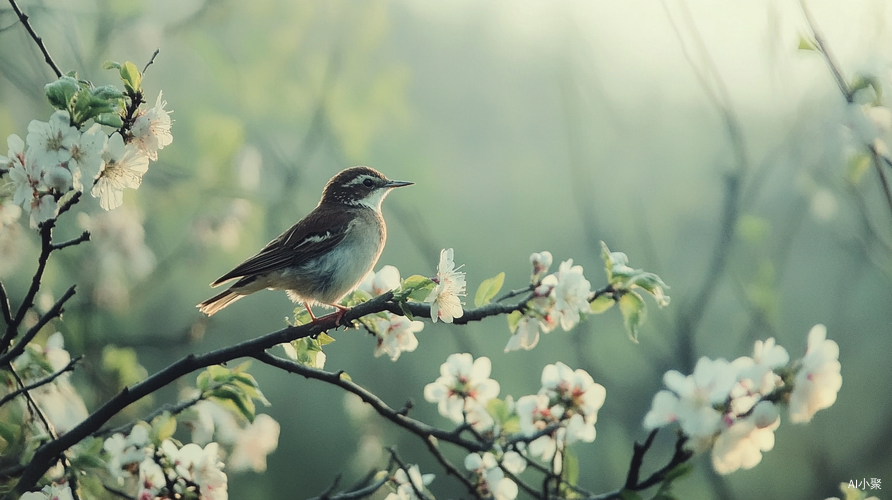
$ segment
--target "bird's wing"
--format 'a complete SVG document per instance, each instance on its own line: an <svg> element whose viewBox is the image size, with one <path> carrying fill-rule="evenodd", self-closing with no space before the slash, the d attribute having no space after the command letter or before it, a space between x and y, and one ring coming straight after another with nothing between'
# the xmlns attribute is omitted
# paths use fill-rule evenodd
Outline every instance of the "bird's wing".
<svg viewBox="0 0 892 500"><path fill-rule="evenodd" d="M262 274L305 262L329 250L343 240L351 222L356 215L349 210L328 210L323 214L318 208L269 243L256 255L248 259L210 284L213 288L231 280L246 276Z"/></svg>

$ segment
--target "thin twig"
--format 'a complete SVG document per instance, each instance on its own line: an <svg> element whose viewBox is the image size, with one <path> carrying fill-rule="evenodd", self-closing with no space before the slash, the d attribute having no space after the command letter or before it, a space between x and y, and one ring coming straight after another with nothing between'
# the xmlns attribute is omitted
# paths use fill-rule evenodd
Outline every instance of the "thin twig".
<svg viewBox="0 0 892 500"><path fill-rule="evenodd" d="M141 74L145 74L148 68L154 63L155 59L159 54L160 52L160 48L157 48L154 52L150 59L144 67Z"/></svg>
<svg viewBox="0 0 892 500"><path fill-rule="evenodd" d="M443 466L447 473L447 475L450 475L454 477L464 485L472 495L476 493L476 486L467 478L465 476L457 467L448 460L439 448L436 438L429 436L423 440L428 449L437 461Z"/></svg>
<svg viewBox="0 0 892 500"><path fill-rule="evenodd" d="M58 435L56 434L55 429L40 407L38 406L36 402L32 397L29 391L26 390L22 392L28 403L29 408L33 410L32 417L36 413L37 416L43 424L49 435L54 439L58 439ZM9 368L19 386L24 387L26 386L14 367L11 364Z"/></svg>
<svg viewBox="0 0 892 500"><path fill-rule="evenodd" d="M84 357L82 355L70 360L66 366L59 370L47 376L10 393L0 398L0 407L22 394L50 383L63 374L74 369L75 365Z"/></svg>
<svg viewBox="0 0 892 500"><path fill-rule="evenodd" d="M800 4L804 15L820 52L824 57L835 80L846 101L849 103L854 103L854 94L849 87L838 63L826 43L822 33L819 29L806 4L805 0L800 0Z"/></svg>
<svg viewBox="0 0 892 500"><path fill-rule="evenodd" d="M150 422L155 418L167 412L174 416L178 415L190 407L207 398L203 393L197 396L174 405L166 404L158 408L141 420L146 422ZM117 433L128 434L137 422L131 422L115 428L107 429L100 429L92 434L93 437L100 437L117 434Z"/></svg>
<svg viewBox="0 0 892 500"><path fill-rule="evenodd" d="M75 293L76 286L72 285L54 304L45 314L41 315L37 322L23 335L12 349L0 356L0 367L10 364L17 357L24 352L27 345L49 321L61 315L64 305Z"/></svg>
<svg viewBox="0 0 892 500"><path fill-rule="evenodd" d="M9 0L10 4L17 15L20 21L24 26L43 54L46 62L50 66L57 78L61 78L63 74L54 61L47 49L42 39L35 31L32 27L29 21L29 17L20 9L15 0Z"/></svg>
<svg viewBox="0 0 892 500"><path fill-rule="evenodd" d="M91 236L89 231L84 231L81 235L77 237L59 244L52 244L52 250L60 250L70 246L73 246L89 241Z"/></svg>

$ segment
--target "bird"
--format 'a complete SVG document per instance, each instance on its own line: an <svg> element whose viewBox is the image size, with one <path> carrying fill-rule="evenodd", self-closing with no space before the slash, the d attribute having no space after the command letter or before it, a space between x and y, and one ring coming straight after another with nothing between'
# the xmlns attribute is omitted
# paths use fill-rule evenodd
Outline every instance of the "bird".
<svg viewBox="0 0 892 500"><path fill-rule="evenodd" d="M211 316L242 297L264 289L285 290L292 301L304 303L313 323L318 321L311 308L314 304L335 307L335 324L339 323L347 309L338 303L357 287L379 259L386 242L386 224L381 212L381 204L392 189L415 184L411 182L391 180L376 170L366 166L355 166L339 171L325 186L320 200L315 209L265 246L256 254L210 284L212 288L237 279L228 289L196 305L202 313Z"/></svg>

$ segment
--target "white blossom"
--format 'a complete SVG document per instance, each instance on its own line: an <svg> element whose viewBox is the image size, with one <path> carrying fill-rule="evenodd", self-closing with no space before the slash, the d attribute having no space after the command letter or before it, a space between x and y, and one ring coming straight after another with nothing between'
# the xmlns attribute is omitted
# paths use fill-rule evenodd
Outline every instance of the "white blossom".
<svg viewBox="0 0 892 500"><path fill-rule="evenodd" d="M703 356L698 362L692 375L686 376L672 369L664 374L664 383L670 390L664 390L657 393L654 398L651 409L645 417L644 426L650 430L677 421L685 434L691 438L687 446L699 451L709 446L722 421L722 413L715 407L726 402L737 379L737 372L730 363L724 359L712 360Z"/></svg>
<svg viewBox="0 0 892 500"><path fill-rule="evenodd" d="M466 421L479 430L490 428L493 424L493 419L486 410L486 403L499 395L500 387L498 382L489 378L491 371L491 363L489 358L481 357L474 360L470 353L453 353L440 368L441 376L434 382L427 385L424 390L425 399L430 402L437 403L440 414L457 423Z"/></svg>
<svg viewBox="0 0 892 500"><path fill-rule="evenodd" d="M93 187L91 193L94 197L100 198L100 204L103 209L110 210L119 207L123 202L123 189L128 188L136 189L140 186L142 178L148 168L149 160L148 156L136 146L132 144L125 145L120 134L114 134L108 141L106 148L102 154L102 158L105 163L97 181Z"/></svg>
<svg viewBox="0 0 892 500"><path fill-rule="evenodd" d="M555 309L558 315L561 326L566 332L571 329L578 323L581 314L586 314L591 310L588 300L591 290L590 282L584 278L582 266L572 266L573 261L570 259L561 263L557 277L557 283L554 288L555 300Z"/></svg>
<svg viewBox="0 0 892 500"><path fill-rule="evenodd" d="M385 500L421 500L416 492L423 492L426 486L430 484L434 478L434 474L426 474L422 475L417 465L413 465L409 467L408 472L402 468L397 470L391 478L392 485L395 487L395 492L388 494Z"/></svg>
<svg viewBox="0 0 892 500"><path fill-rule="evenodd" d="M151 456L142 461L139 465L139 479L138 483L140 487L137 496L137 500L155 500L160 490L166 486L166 477L162 468Z"/></svg>
<svg viewBox="0 0 892 500"><path fill-rule="evenodd" d="M385 265L377 272L369 271L357 288L366 292L373 296L377 296L383 293L399 288L401 281L400 272L395 266L389 265Z"/></svg>
<svg viewBox="0 0 892 500"><path fill-rule="evenodd" d="M771 450L774 445L774 432L780 424L780 419L776 407L768 401L762 401L755 406L751 415L746 417L734 420L722 430L715 442L712 451L712 462L716 471L721 474L727 474L740 468L749 469L761 462L762 452Z"/></svg>
<svg viewBox="0 0 892 500"><path fill-rule="evenodd" d="M108 138L99 124L93 124L88 130L81 134L78 140L71 148L71 158L68 162L68 168L71 172L74 190L84 191L86 187L92 187L94 181L102 169L104 163L102 153L106 146Z"/></svg>
<svg viewBox="0 0 892 500"><path fill-rule="evenodd" d="M390 357L391 361L397 361L402 352L412 352L418 347L418 341L414 334L420 332L424 326L424 322L410 320L406 317L387 313L387 319L377 317L373 318L377 326L377 343L374 353L376 357L386 354Z"/></svg>
<svg viewBox="0 0 892 500"><path fill-rule="evenodd" d="M789 402L790 421L798 423L808 422L817 411L829 407L836 401L837 395L842 383L842 378L840 373L839 350L837 343L832 340L826 339L826 329L825 325L817 324L809 331L806 354L801 362L801 367L796 375L794 385Z"/></svg>
<svg viewBox="0 0 892 500"><path fill-rule="evenodd" d="M40 492L28 492L23 494L20 498L20 500L73 500L73 496L69 484L61 484L51 483L51 484L44 486Z"/></svg>
<svg viewBox="0 0 892 500"><path fill-rule="evenodd" d="M543 275L547 272L553 261L553 258L551 253L547 251L533 253L530 257L530 262L532 266L531 282L534 283Z"/></svg>
<svg viewBox="0 0 892 500"><path fill-rule="evenodd" d="M266 457L277 448L280 431L280 424L267 414L258 414L252 423L238 433L234 446L228 460L228 464L232 471L251 470L258 472L266 471Z"/></svg>
<svg viewBox="0 0 892 500"><path fill-rule="evenodd" d="M227 483L227 476L222 471L223 464L218 457L218 444L214 442L208 444L203 448L193 443L187 444L178 450L170 441L166 440L162 445L165 452L174 464L177 474L182 478L193 482L198 485L203 500L228 500Z"/></svg>
<svg viewBox="0 0 892 500"><path fill-rule="evenodd" d="M462 304L459 298L466 295L465 291L466 287L465 273L457 271L453 259L453 248L441 250L437 274L437 284L424 302L431 304L431 319L435 322L439 319L446 323L452 323L454 318L462 317L463 313Z"/></svg>
<svg viewBox="0 0 892 500"><path fill-rule="evenodd" d="M482 454L472 453L466 456L464 465L466 469L476 474L477 478L476 485L481 498L493 498L497 500L512 500L517 497L518 489L517 484L505 475L494 455L490 451ZM520 473L525 467L526 461L515 452L507 452L503 458L503 467L514 473Z"/></svg>
<svg viewBox="0 0 892 500"><path fill-rule="evenodd" d="M159 92L155 106L141 113L135 120L131 129L133 136L132 143L136 145L152 160L157 160L157 152L172 143L170 111L163 109L168 103L161 98L163 93Z"/></svg>
<svg viewBox="0 0 892 500"><path fill-rule="evenodd" d="M518 321L514 334L510 337L508 342L504 349L504 353L521 349L528 350L532 349L537 345L539 340L540 328L544 323L539 318L528 316L524 316Z"/></svg>
<svg viewBox="0 0 892 500"><path fill-rule="evenodd" d="M29 150L39 165L43 166L67 162L71 157L71 148L77 141L80 135L79 131L70 124L70 118L67 111L56 111L47 123L36 120L30 122L26 139Z"/></svg>
<svg viewBox="0 0 892 500"><path fill-rule="evenodd" d="M143 425L135 425L126 437L119 432L104 440L104 448L109 457L106 461L110 472L113 477L121 478L129 475L133 465L138 464L151 455L151 449L146 447L149 443L149 436L147 426Z"/></svg>

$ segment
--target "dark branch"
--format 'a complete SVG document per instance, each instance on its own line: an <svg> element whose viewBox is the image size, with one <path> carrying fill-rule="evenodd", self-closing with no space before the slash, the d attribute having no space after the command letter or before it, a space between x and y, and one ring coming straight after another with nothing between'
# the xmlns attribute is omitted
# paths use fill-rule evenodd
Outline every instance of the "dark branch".
<svg viewBox="0 0 892 500"><path fill-rule="evenodd" d="M82 355L70 360L68 364L60 370L30 384L24 386L0 398L0 407L22 394L50 383L63 374L74 369L75 365L84 357Z"/></svg>
<svg viewBox="0 0 892 500"><path fill-rule="evenodd" d="M73 239L64 242L59 244L53 244L52 247L53 250L60 250L69 246L73 246L89 241L91 236L88 231L84 231L81 235Z"/></svg>
<svg viewBox="0 0 892 500"><path fill-rule="evenodd" d="M189 355L170 365L139 383L124 389L97 409L82 422L62 436L39 447L36 451L31 462L22 468L11 468L11 472L23 472L14 492L19 496L33 486L64 451L98 430L110 419L124 408L189 373L208 366L224 363L246 356L263 358L265 349L301 338L314 336L337 327L333 314L320 318L318 322L305 325L288 327L244 342L199 355ZM343 320L349 322L369 314L386 311L403 316L399 304L392 302L393 293L386 293L376 298L354 307L344 314ZM521 308L523 304L509 305L489 304L480 308L467 310L461 318L456 318L455 323L478 321L490 316L505 314ZM473 451L483 450L483 444L455 437L450 433L419 423L425 435L431 435ZM418 303L408 303L407 308L414 316L430 316L430 306ZM389 413L400 419L408 419L387 407Z"/></svg>
<svg viewBox="0 0 892 500"><path fill-rule="evenodd" d="M343 376L343 372L330 372L308 367L292 361L264 352L253 354L254 358L269 365L295 374L329 383L344 389L358 396L378 413L389 420L424 439L432 436L462 447L470 451L484 451L485 446L478 442L465 439L450 431L442 430L403 415L389 406L377 396L347 378Z"/></svg>
<svg viewBox="0 0 892 500"><path fill-rule="evenodd" d="M61 78L63 74L54 61L52 57L49 53L41 37L37 35L37 34L30 24L28 16L20 9L15 0L8 0L19 19L24 26L43 54L46 62L50 66L57 78Z"/></svg>
<svg viewBox="0 0 892 500"><path fill-rule="evenodd" d="M5 366L10 363L17 357L24 352L26 346L49 321L61 315L64 305L75 293L75 285L72 285L55 303L45 314L41 315L39 319L22 337L18 343L11 349L0 357L0 366Z"/></svg>

